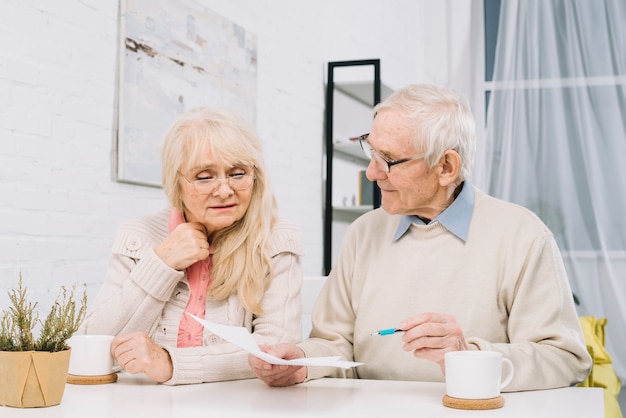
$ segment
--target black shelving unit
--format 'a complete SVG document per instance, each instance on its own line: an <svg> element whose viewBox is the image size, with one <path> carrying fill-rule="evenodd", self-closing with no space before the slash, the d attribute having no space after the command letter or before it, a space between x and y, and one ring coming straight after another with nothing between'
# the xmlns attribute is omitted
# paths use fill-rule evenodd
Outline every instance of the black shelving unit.
<svg viewBox="0 0 626 418"><path fill-rule="evenodd" d="M335 84L335 71L337 68L350 67L358 67L369 66L373 67L372 92L372 99L371 106L373 107L381 101L382 86L380 76L380 59L367 59L365 60L337 61L328 63L327 82L326 86L325 135L326 175L325 191L324 214L324 274L328 275L332 267L332 242L334 210L332 198L333 196L333 163L335 156L334 123L334 108L335 91L341 87ZM375 182L372 183L373 193L373 208L380 207L380 191ZM344 93L350 95L350 91L344 91ZM361 134L362 132L353 134Z"/></svg>

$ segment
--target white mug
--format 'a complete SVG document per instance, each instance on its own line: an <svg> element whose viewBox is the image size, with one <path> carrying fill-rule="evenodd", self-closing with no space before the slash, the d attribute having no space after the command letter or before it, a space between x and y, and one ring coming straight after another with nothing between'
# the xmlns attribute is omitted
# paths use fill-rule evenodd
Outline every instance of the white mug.
<svg viewBox="0 0 626 418"><path fill-rule="evenodd" d="M69 370L69 374L79 376L102 376L110 374L116 371L117 367L114 367L114 360L111 353L111 346L114 336L108 335L74 335L65 342L71 348Z"/></svg>
<svg viewBox="0 0 626 418"><path fill-rule="evenodd" d="M498 397L501 390L509 384L513 377L514 369L511 361L503 357L501 353L492 351L456 351L445 353L445 370L446 394L451 397L462 399L489 399ZM507 370L503 376L503 369Z"/></svg>

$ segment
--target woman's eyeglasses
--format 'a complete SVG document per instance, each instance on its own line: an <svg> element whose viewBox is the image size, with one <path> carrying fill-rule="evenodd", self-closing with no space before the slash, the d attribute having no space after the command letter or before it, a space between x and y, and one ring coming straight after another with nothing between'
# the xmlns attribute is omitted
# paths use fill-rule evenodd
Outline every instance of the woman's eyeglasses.
<svg viewBox="0 0 626 418"><path fill-rule="evenodd" d="M227 176L219 178L215 177L198 178L194 180L187 179L180 171L179 173L185 180L189 184L194 187L197 192L203 194L210 194L214 192L219 188L223 181L227 181L228 187L235 191L245 190L251 187L256 177L256 175L244 173L234 173Z"/></svg>

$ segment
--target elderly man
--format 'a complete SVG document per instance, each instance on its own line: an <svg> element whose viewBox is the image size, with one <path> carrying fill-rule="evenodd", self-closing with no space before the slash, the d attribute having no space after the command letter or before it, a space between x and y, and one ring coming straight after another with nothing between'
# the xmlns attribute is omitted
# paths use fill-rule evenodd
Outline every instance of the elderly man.
<svg viewBox="0 0 626 418"><path fill-rule="evenodd" d="M461 350L490 350L500 352L515 365L515 376L505 390L513 391L554 388L572 385L585 379L591 366L560 253L552 234L539 218L525 208L496 199L475 188L468 179L475 149L474 119L463 99L449 90L431 85L412 85L398 91L375 108L372 129L359 140L369 160L367 178L377 182L382 194L382 208L367 213L353 223L345 237L338 261L316 303L313 314L313 328L309 338L296 345L284 344L262 347L270 354L286 359L320 356L339 356L365 364L346 370L318 367L275 366L250 355L248 361L260 379L272 386L285 386L325 376L397 380L444 381L444 353ZM375 331L391 328L399 331L380 337Z"/></svg>

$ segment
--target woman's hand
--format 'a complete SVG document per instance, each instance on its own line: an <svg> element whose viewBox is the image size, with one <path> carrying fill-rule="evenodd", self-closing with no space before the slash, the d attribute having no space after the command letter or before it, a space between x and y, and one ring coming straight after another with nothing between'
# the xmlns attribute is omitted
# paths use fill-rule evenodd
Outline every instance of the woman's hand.
<svg viewBox="0 0 626 418"><path fill-rule="evenodd" d="M275 365L264 361L249 353L248 362L258 378L270 386L288 386L303 382L306 378L308 369L304 366ZM293 359L305 357L304 353L300 348L293 344L282 343L274 346L261 345L259 348L264 352L276 357L284 359Z"/></svg>
<svg viewBox="0 0 626 418"><path fill-rule="evenodd" d="M142 332L121 334L115 337L111 346L111 353L121 367L131 374L143 372L154 381L162 383L172 378L173 372L173 365L169 353L164 349L158 345L146 334Z"/></svg>
<svg viewBox="0 0 626 418"><path fill-rule="evenodd" d="M168 236L165 240L160 243L155 249L155 253L169 266L174 269L181 271L198 261L207 259L209 255L209 244L205 228L201 223L195 222L180 223Z"/></svg>

